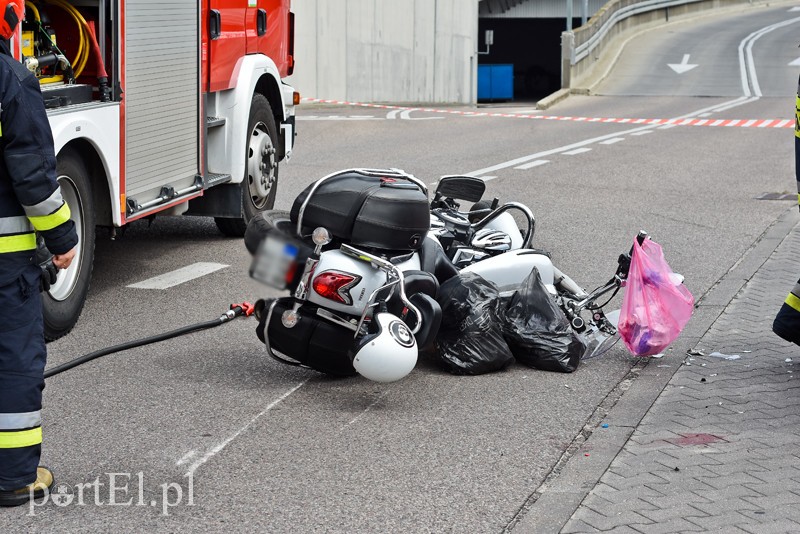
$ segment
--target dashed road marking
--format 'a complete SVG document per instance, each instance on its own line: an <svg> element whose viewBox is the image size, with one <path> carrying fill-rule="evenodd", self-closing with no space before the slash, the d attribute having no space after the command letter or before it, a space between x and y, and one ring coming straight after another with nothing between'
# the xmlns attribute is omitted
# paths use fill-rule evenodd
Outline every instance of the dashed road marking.
<svg viewBox="0 0 800 534"><path fill-rule="evenodd" d="M600 144L607 145L609 145L624 141L624 138L618 137L610 139L603 141L601 141Z"/></svg>
<svg viewBox="0 0 800 534"><path fill-rule="evenodd" d="M634 132L629 135L640 136L645 135L653 133L653 131L651 130L643 130L645 131Z"/></svg>
<svg viewBox="0 0 800 534"><path fill-rule="evenodd" d="M543 165L544 165L550 162L549 160L536 160L519 166L513 167L516 169L522 170L526 170Z"/></svg>
<svg viewBox="0 0 800 534"><path fill-rule="evenodd" d="M568 155L571 156L580 154L591 151L593 149L586 147L581 147L583 148L579 148L569 151L563 152L564 155Z"/></svg>
<svg viewBox="0 0 800 534"><path fill-rule="evenodd" d="M125 286L129 288L142 289L155 289L164 290L201 277L212 273L227 267L229 265L210 262L198 262L176 270L133 284Z"/></svg>

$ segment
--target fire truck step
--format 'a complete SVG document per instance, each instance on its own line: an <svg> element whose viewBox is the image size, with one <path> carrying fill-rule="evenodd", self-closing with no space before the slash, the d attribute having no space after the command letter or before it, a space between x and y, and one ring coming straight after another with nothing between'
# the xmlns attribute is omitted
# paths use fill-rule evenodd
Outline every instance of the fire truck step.
<svg viewBox="0 0 800 534"><path fill-rule="evenodd" d="M208 116L210 117L206 117L207 128L212 128L222 126L226 123L226 117L212 117Z"/></svg>
<svg viewBox="0 0 800 534"><path fill-rule="evenodd" d="M229 174L224 174L208 173L206 176L206 188L229 182L232 180L232 176Z"/></svg>

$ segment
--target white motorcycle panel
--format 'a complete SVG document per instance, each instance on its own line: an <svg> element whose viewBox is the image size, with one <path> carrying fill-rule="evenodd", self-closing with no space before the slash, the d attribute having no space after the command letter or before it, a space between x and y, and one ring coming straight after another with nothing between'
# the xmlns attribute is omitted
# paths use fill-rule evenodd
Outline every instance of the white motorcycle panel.
<svg viewBox="0 0 800 534"><path fill-rule="evenodd" d="M543 282L548 291L554 295L557 293L554 284L554 269L550 258L545 255L526 249L510 251L481 261L464 268L461 272L471 272L479 275L497 285L501 293L515 291L529 274L534 266L538 269Z"/></svg>
<svg viewBox="0 0 800 534"><path fill-rule="evenodd" d="M358 316L361 315L373 291L386 284L387 278L385 273L336 249L323 252L312 276L312 283L308 293L308 301L319 306L332 310ZM313 288L313 282L317 276L326 271L335 271L360 277L359 281L347 290L352 302L350 305L334 301L326 298L317 293ZM420 269L420 262L418 254L414 253L409 259L396 265L401 272Z"/></svg>

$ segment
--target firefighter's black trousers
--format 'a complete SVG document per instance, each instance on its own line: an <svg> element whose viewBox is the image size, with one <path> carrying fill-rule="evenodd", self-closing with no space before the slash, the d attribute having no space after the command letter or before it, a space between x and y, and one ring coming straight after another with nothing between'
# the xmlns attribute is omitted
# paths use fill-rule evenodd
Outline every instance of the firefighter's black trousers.
<svg viewBox="0 0 800 534"><path fill-rule="evenodd" d="M31 264L14 282L0 287L0 490L12 490L19 489L35 481L41 450L41 409L44 384L43 374L46 361L46 349L44 340L41 297L39 287L40 267Z"/></svg>

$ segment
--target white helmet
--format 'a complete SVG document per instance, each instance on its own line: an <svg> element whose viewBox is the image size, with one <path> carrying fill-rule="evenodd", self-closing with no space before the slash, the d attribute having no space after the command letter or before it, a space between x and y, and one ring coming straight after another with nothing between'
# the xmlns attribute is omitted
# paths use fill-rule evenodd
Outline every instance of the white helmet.
<svg viewBox="0 0 800 534"><path fill-rule="evenodd" d="M471 246L481 249L495 251L506 251L511 249L512 243L511 237L506 233L499 230L485 228L480 230L476 233L471 241Z"/></svg>
<svg viewBox="0 0 800 534"><path fill-rule="evenodd" d="M416 365L418 353L416 341L410 329L395 315L385 312L381 312L376 314L371 323L367 334L356 343L353 354L353 366L359 374L372 381L388 383L402 379L410 373Z"/></svg>

